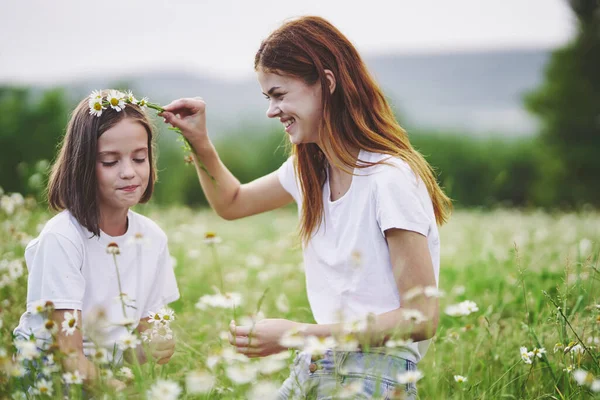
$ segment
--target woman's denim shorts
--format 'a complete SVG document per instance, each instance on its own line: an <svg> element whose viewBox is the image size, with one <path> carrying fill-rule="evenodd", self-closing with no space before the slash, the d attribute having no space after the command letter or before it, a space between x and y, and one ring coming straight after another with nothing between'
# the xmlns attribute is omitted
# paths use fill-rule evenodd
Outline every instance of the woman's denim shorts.
<svg viewBox="0 0 600 400"><path fill-rule="evenodd" d="M392 399L396 398L409 399L415 399L417 392L415 383L399 384L396 376L407 371L416 371L416 365L413 361L394 355L375 352L332 351L328 350L324 355L315 357L303 352L298 354L291 368L291 374L284 382L279 391L278 400L293 399L305 399L322 400L338 398L365 399Z"/></svg>

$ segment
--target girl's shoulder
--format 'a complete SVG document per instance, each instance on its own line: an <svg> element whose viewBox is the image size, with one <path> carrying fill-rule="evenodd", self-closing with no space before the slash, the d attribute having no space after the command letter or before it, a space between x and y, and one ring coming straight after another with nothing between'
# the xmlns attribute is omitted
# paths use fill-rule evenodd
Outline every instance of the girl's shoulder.
<svg viewBox="0 0 600 400"><path fill-rule="evenodd" d="M33 247L42 242L48 237L52 237L61 242L65 241L69 242L78 249L83 246L86 229L78 223L74 216L68 211L68 210L64 210L59 213L48 220L40 232L37 238L33 239L27 246L27 248Z"/></svg>

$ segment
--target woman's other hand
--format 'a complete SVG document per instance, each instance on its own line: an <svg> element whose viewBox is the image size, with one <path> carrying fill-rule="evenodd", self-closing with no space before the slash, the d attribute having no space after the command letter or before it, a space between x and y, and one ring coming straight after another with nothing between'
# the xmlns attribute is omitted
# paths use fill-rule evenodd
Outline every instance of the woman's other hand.
<svg viewBox="0 0 600 400"><path fill-rule="evenodd" d="M265 319L259 321L254 325L236 326L234 321L231 321L229 339L230 343L236 347L237 351L250 357L262 357L282 352L288 349L279 343L284 334L289 331L299 329L301 324L296 322L283 319Z"/></svg>

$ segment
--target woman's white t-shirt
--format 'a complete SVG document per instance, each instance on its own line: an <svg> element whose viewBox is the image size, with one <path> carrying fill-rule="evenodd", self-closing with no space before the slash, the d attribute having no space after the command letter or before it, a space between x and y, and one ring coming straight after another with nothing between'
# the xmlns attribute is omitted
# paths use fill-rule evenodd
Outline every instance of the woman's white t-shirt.
<svg viewBox="0 0 600 400"><path fill-rule="evenodd" d="M435 274L436 284L439 276L440 247L438 230L431 200L425 185L403 160L386 155L360 150L358 161L373 163L386 160L388 164L380 164L362 169L356 167L350 188L341 198L331 202L329 176L324 184L323 193L324 217L318 229L303 250L308 299L316 322L320 324L336 323L363 318L369 313L380 314L396 309L400 306L400 297L394 277L387 243L384 232L393 228L413 231L426 236ZM290 193L296 202L301 213L302 195L293 164L292 156L278 169L278 177L284 189ZM407 348L411 353L413 361L418 362L427 351L429 340L410 344Z"/></svg>
<svg viewBox="0 0 600 400"><path fill-rule="evenodd" d="M123 236L112 237L101 231L100 237L92 237L92 233L78 223L69 211L63 211L49 220L38 237L29 243L25 251L25 259L28 270L27 309L13 333L19 338L28 339L32 333L38 341L38 346L44 348L49 338L42 328L44 321L41 315L34 313L33 306L39 300L52 301L56 309L81 310L84 328L88 326L95 331L94 340L100 340L99 345L107 348L111 360L119 361L121 353L115 345L127 331L123 324L125 319L132 321L134 326L151 311L155 312L180 297L167 244L167 236L156 223L148 218L129 210L128 215L128 230ZM119 298L119 288L113 255L107 253L107 247L112 241L119 246L120 254L116 256L120 279L127 306L123 315L122 304ZM89 355L94 351L95 345L84 329L84 354Z"/></svg>

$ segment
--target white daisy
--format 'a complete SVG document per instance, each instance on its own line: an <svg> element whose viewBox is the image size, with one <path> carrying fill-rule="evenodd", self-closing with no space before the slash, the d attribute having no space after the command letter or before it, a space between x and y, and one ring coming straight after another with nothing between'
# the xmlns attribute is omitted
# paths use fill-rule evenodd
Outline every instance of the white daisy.
<svg viewBox="0 0 600 400"><path fill-rule="evenodd" d="M324 337L308 336L305 343L304 350L308 353L312 355L320 355L324 354L327 350L335 348L337 344L335 339L332 337Z"/></svg>
<svg viewBox="0 0 600 400"><path fill-rule="evenodd" d="M575 344L577 345L572 346L569 351L573 354L579 354L583 355L585 352L585 348L580 344Z"/></svg>
<svg viewBox="0 0 600 400"><path fill-rule="evenodd" d="M88 103L89 107L89 111L90 115L93 115L97 117L100 117L106 108L103 103L103 102L102 98L96 98L94 99L90 99Z"/></svg>
<svg viewBox="0 0 600 400"><path fill-rule="evenodd" d="M344 323L342 328L344 333L355 333L364 332L367 330L368 326L368 321L367 317L363 317L365 318L361 318L350 321Z"/></svg>
<svg viewBox="0 0 600 400"><path fill-rule="evenodd" d="M546 354L546 352L545 348L538 348L534 347L534 348L530 353L531 357L535 357L542 358L543 354Z"/></svg>
<svg viewBox="0 0 600 400"><path fill-rule="evenodd" d="M259 370L261 374L266 375L270 375L280 371L287 367L287 362L283 360L275 358L270 357L260 358L259 365Z"/></svg>
<svg viewBox="0 0 600 400"><path fill-rule="evenodd" d="M110 90L107 96L107 100L111 108L115 109L118 112L122 111L125 107L126 103L125 102L125 98L124 94L116 90Z"/></svg>
<svg viewBox="0 0 600 400"><path fill-rule="evenodd" d="M117 343L117 345L120 349L124 351L130 348L135 349L141 342L139 338L135 335L130 333L124 333L120 338Z"/></svg>
<svg viewBox="0 0 600 400"><path fill-rule="evenodd" d="M385 344L386 347L390 348L405 347L413 343L413 340L409 338L405 340L401 339L395 340L388 340Z"/></svg>
<svg viewBox="0 0 600 400"><path fill-rule="evenodd" d="M355 334L344 334L338 338L336 349L342 351L357 351L359 348L359 342Z"/></svg>
<svg viewBox="0 0 600 400"><path fill-rule="evenodd" d="M95 347L93 352L91 356L93 362L97 363L98 364L103 364L108 363L108 354L107 350L103 347Z"/></svg>
<svg viewBox="0 0 600 400"><path fill-rule="evenodd" d="M288 300L285 294L281 293L278 297L276 301L276 307L280 312L284 313L288 313L290 310L290 308Z"/></svg>
<svg viewBox="0 0 600 400"><path fill-rule="evenodd" d="M415 286L406 291L403 296L403 300L405 301L409 301L419 296L423 293L423 288L420 286Z"/></svg>
<svg viewBox="0 0 600 400"><path fill-rule="evenodd" d="M54 335L58 330L58 326L53 319L49 319L44 322L44 323L41 328L42 331L51 335Z"/></svg>
<svg viewBox="0 0 600 400"><path fill-rule="evenodd" d="M584 385L588 385L593 383L594 377L592 374L586 371L581 369L578 369L574 371L572 375L575 380L580 386Z"/></svg>
<svg viewBox="0 0 600 400"><path fill-rule="evenodd" d="M284 333L279 341L282 346L289 348L298 348L304 345L305 340L301 330L293 329Z"/></svg>
<svg viewBox="0 0 600 400"><path fill-rule="evenodd" d="M357 397L357 395L363 391L363 381L355 381L351 383L343 386L338 392L336 398L345 399L353 399Z"/></svg>
<svg viewBox="0 0 600 400"><path fill-rule="evenodd" d="M226 370L226 375L232 382L236 384L243 385L248 383L252 381L256 378L258 371L256 364L252 363L247 363L243 364L240 364L228 366Z"/></svg>
<svg viewBox="0 0 600 400"><path fill-rule="evenodd" d="M73 334L77 328L78 319L78 315L76 310L73 310L73 313L67 312L64 313L64 319L62 323L62 332L63 332L68 336Z"/></svg>
<svg viewBox="0 0 600 400"><path fill-rule="evenodd" d="M221 243L222 239L215 234L217 233L212 232L209 232L205 233L204 243L207 244L212 245Z"/></svg>
<svg viewBox="0 0 600 400"><path fill-rule="evenodd" d="M143 97L140 101L139 99L138 106L143 107L147 107L148 101L149 99L147 97Z"/></svg>
<svg viewBox="0 0 600 400"><path fill-rule="evenodd" d="M90 102L92 100L102 99L103 96L102 95L101 91L97 90L93 90L89 97Z"/></svg>
<svg viewBox="0 0 600 400"><path fill-rule="evenodd" d="M415 309L403 309L402 311L402 315L404 319L405 320L410 321L415 324L419 324L423 322L427 321L427 317L420 311Z"/></svg>
<svg viewBox="0 0 600 400"><path fill-rule="evenodd" d="M252 387L247 394L247 400L274 400L278 398L277 394L278 394L279 387L274 383L270 381L261 381L263 382L258 382L252 385Z"/></svg>
<svg viewBox="0 0 600 400"><path fill-rule="evenodd" d="M167 307L162 307L159 311L155 313L153 312L149 312L149 317L148 322L153 323L159 323L168 324L175 319L174 311Z"/></svg>
<svg viewBox="0 0 600 400"><path fill-rule="evenodd" d="M134 376L132 370L129 368L125 366L122 366L118 371L118 375L128 381L133 380Z"/></svg>
<svg viewBox="0 0 600 400"><path fill-rule="evenodd" d="M527 364L532 364L531 356L526 347L520 347L520 354L523 361Z"/></svg>
<svg viewBox="0 0 600 400"><path fill-rule="evenodd" d="M421 379L422 379L424 375L421 371L417 370L413 371L407 371L398 375L397 378L398 383L403 384L415 383Z"/></svg>
<svg viewBox="0 0 600 400"><path fill-rule="evenodd" d="M114 242L112 242L107 245L106 252L109 254L115 255L119 255L120 254L120 250L118 244Z"/></svg>
<svg viewBox="0 0 600 400"><path fill-rule="evenodd" d="M138 103L138 101L133 94L131 90L129 90L126 95L125 97L128 103L129 102L130 104L134 104L134 105Z"/></svg>
<svg viewBox="0 0 600 400"><path fill-rule="evenodd" d="M210 391L214 385L216 380L214 376L208 372L200 371L190 371L186 376L185 380L187 393L192 394L206 393Z"/></svg>
<svg viewBox="0 0 600 400"><path fill-rule="evenodd" d="M36 382L32 390L33 393L37 395L41 395L52 396L53 392L52 381L47 380L42 378Z"/></svg>
<svg viewBox="0 0 600 400"><path fill-rule="evenodd" d="M159 379L150 389L147 393L147 398L150 400L173 400L178 398L182 390L178 383L168 380Z"/></svg>
<svg viewBox="0 0 600 400"><path fill-rule="evenodd" d="M82 384L85 377L77 371L73 372L67 372L62 375L63 380L65 384Z"/></svg>
<svg viewBox="0 0 600 400"><path fill-rule="evenodd" d="M424 292L425 296L430 297L435 297L439 298L445 296L445 292L441 290L434 286L427 286L424 288Z"/></svg>
<svg viewBox="0 0 600 400"><path fill-rule="evenodd" d="M40 351L37 346L35 342L30 340L14 340L14 344L18 352L18 358L21 360L25 359L26 360L32 360L40 356Z"/></svg>
<svg viewBox="0 0 600 400"><path fill-rule="evenodd" d="M37 300L31 304L31 314L35 315L40 314L46 311L45 304L46 304L45 300Z"/></svg>
<svg viewBox="0 0 600 400"><path fill-rule="evenodd" d="M468 378L460 375L454 375L454 378L455 382L459 383L463 383L468 381Z"/></svg>

